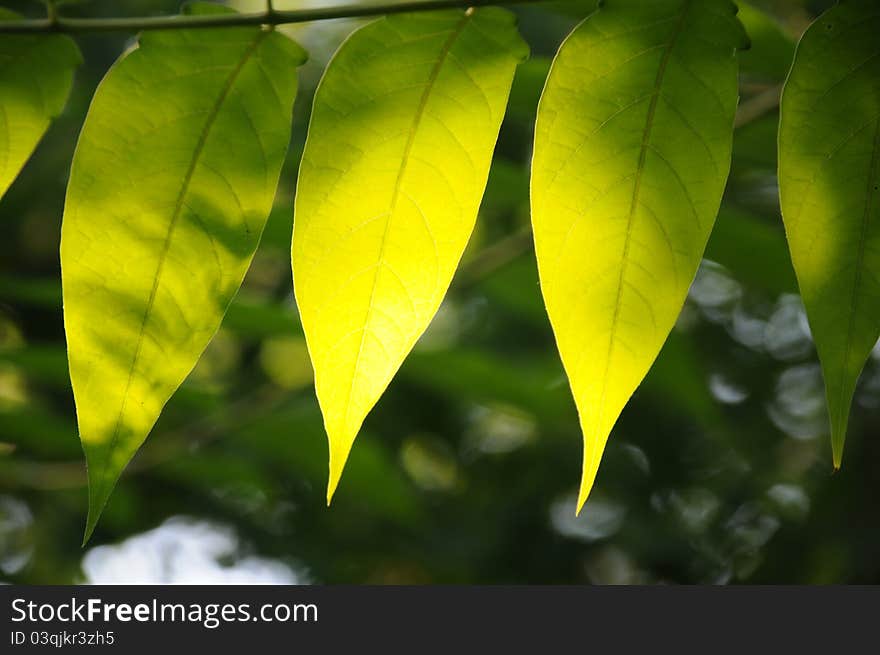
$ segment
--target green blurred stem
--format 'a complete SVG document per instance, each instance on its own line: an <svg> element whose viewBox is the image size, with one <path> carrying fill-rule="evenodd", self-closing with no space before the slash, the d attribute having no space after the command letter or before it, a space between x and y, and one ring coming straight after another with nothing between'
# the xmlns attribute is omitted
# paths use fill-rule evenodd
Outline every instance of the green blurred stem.
<svg viewBox="0 0 880 655"><path fill-rule="evenodd" d="M244 425L254 418L275 410L287 399L284 392L268 384L263 384L217 411L162 434L162 439L150 442L126 470L129 475L147 471L192 452L194 447L202 447ZM36 461L2 456L9 454L0 450L0 488L27 488L51 491L82 488L87 485L86 471L83 461ZM12 446L11 453L16 449Z"/></svg>
<svg viewBox="0 0 880 655"><path fill-rule="evenodd" d="M460 266L455 278L454 287L458 290L472 286L488 276L493 272L507 264L526 252L532 247L532 235L530 227L525 227L485 248Z"/></svg>
<svg viewBox="0 0 880 655"><path fill-rule="evenodd" d="M735 122L735 128L742 127L777 109L780 101L782 89L782 84L774 85L758 93L747 100L741 103L737 111Z"/></svg>
<svg viewBox="0 0 880 655"><path fill-rule="evenodd" d="M347 4L330 7L282 11L271 8L271 2L266 12L237 14L189 15L111 18L64 18L57 15L49 18L12 21L0 21L0 33L82 33L157 30L266 25L270 26L347 18L377 16L400 13L509 4L537 3L545 0L425 0L376 5Z"/></svg>

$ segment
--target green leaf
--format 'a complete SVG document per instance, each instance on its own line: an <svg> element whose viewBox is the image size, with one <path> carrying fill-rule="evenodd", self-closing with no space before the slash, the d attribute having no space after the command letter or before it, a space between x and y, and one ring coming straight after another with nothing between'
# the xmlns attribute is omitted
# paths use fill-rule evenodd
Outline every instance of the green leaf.
<svg viewBox="0 0 880 655"><path fill-rule="evenodd" d="M644 2L610 1L577 27L560 48L552 67L538 111L531 181L532 217L542 293L579 412L585 442L579 510L590 492L606 440L624 405L650 368L676 320L697 269L719 207L730 165L733 124L737 100L737 67L735 50L747 41L730 1L657 0Z"/></svg>
<svg viewBox="0 0 880 655"><path fill-rule="evenodd" d="M306 58L300 47L277 32L248 27L144 33L137 48L116 63L101 83L91 105L74 156L63 221L61 250L65 329L80 434L89 467L89 514L85 537L90 535L119 475L148 434L168 399L189 373L216 330L251 261L271 207L289 140L297 68Z"/></svg>
<svg viewBox="0 0 880 655"><path fill-rule="evenodd" d="M316 389L330 443L329 502L360 426L439 307L473 228L516 66L527 54L527 48L517 33L512 15L499 8L389 16L356 31L332 58L317 92L297 186L292 254L296 297L316 376Z"/></svg>
<svg viewBox="0 0 880 655"><path fill-rule="evenodd" d="M73 40L64 35L3 35L0 39L0 199L5 194L47 129L51 120L60 114L65 105L72 85L74 72L81 62L81 55ZM20 17L16 14L0 7L0 21L14 20Z"/></svg>
<svg viewBox="0 0 880 655"><path fill-rule="evenodd" d="M795 271L822 366L831 423L834 467L840 466L852 398L859 375L880 333L880 120L880 5L864 0L842 3L819 17L802 38L782 97L779 140L779 180L782 211Z"/></svg>

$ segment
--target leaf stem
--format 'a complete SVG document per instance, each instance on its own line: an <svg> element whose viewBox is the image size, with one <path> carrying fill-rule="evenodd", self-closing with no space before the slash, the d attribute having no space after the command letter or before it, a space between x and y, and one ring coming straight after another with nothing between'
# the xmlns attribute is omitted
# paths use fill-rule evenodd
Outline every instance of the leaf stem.
<svg viewBox="0 0 880 655"><path fill-rule="evenodd" d="M170 15L139 17L99 18L64 18L57 16L44 19L32 19L12 21L0 21L0 34L135 32L148 30L191 29L221 27L264 25L269 26L348 18L377 16L400 13L511 4L537 3L546 0L414 0L399 3L368 5L353 3L327 7L282 11L269 7L266 11L257 13L198 15Z"/></svg>
<svg viewBox="0 0 880 655"><path fill-rule="evenodd" d="M47 16L46 20L48 24L53 25L57 23L58 16L58 12L54 0L47 0L46 5Z"/></svg>

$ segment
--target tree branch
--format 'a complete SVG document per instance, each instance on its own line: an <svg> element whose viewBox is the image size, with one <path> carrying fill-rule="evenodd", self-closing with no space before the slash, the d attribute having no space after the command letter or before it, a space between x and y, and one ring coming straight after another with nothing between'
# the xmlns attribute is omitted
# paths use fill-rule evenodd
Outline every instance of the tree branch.
<svg viewBox="0 0 880 655"><path fill-rule="evenodd" d="M326 7L284 11L273 9L258 13L201 15L170 15L146 17L102 18L64 18L57 16L53 18L10 21L0 21L0 34L83 33L112 32L135 32L147 30L190 29L219 27L275 25L290 24L346 18L367 17L401 13L510 4L535 3L545 0L423 0L388 4L366 5L358 3Z"/></svg>

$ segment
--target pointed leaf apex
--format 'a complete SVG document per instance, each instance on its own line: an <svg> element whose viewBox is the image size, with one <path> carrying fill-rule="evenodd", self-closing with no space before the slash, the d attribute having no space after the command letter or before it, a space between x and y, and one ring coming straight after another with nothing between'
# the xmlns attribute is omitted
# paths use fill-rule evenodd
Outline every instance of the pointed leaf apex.
<svg viewBox="0 0 880 655"><path fill-rule="evenodd" d="M591 471L585 468L584 467L583 475L577 501L575 515L579 516L585 504L589 497L592 490L595 478L596 470Z"/></svg>
<svg viewBox="0 0 880 655"><path fill-rule="evenodd" d="M849 413L851 404L851 400L846 402L839 408L835 409L836 416L832 421L831 437L833 468L836 473L841 467L848 425Z"/></svg>
<svg viewBox="0 0 880 655"><path fill-rule="evenodd" d="M81 548L85 548L89 541L92 535L97 523L98 517L92 518L92 513L90 512L87 519L83 537L81 544Z"/></svg>
<svg viewBox="0 0 880 655"><path fill-rule="evenodd" d="M99 507L93 506L90 502L81 547L84 548L90 540L102 514L103 510L103 505Z"/></svg>
<svg viewBox="0 0 880 655"><path fill-rule="evenodd" d="M101 517L118 479L118 475L108 485L106 479L99 485L92 479L89 480L89 492L88 511L83 540L81 546L85 547L92 535Z"/></svg>
<svg viewBox="0 0 880 655"><path fill-rule="evenodd" d="M842 462L842 447L840 448L835 447L833 450L833 468L834 474L840 470Z"/></svg>
<svg viewBox="0 0 880 655"><path fill-rule="evenodd" d="M339 480L341 476L337 475L333 476L331 472L331 476L328 482L326 497L326 503L328 508L331 505L332 499L338 485Z"/></svg>
<svg viewBox="0 0 880 655"><path fill-rule="evenodd" d="M353 435L351 438L338 440L334 437L330 437L329 470L329 474L327 490L327 506L330 506L334 495L341 478L342 474L353 444L354 438Z"/></svg>

